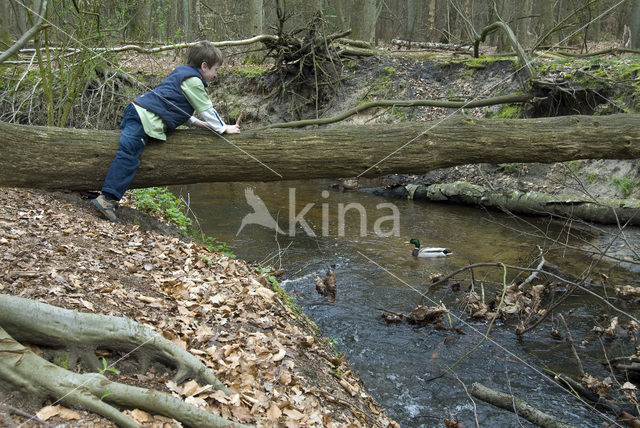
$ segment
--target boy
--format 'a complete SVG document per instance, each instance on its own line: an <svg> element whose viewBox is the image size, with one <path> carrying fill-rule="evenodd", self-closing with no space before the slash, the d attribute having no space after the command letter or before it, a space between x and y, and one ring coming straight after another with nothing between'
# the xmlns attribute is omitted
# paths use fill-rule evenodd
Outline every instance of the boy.
<svg viewBox="0 0 640 428"><path fill-rule="evenodd" d="M218 69L223 63L222 52L209 42L201 41L189 49L187 64L179 66L154 89L134 99L125 109L120 126L121 132L119 148L105 178L101 194L90 202L104 217L113 222L120 223L115 212L117 203L122 197L135 175L139 163L139 158L149 137L166 141L165 131L170 131L187 122L191 126L204 129L209 129L219 133L236 134L240 132L238 125L225 125L214 108L205 90L207 83L215 78ZM199 120L192 115L196 110L203 120Z"/></svg>

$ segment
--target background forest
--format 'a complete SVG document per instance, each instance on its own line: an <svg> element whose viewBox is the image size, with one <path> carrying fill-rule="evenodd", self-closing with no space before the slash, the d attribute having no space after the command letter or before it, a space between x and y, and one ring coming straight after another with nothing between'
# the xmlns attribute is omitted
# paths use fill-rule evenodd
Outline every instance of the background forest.
<svg viewBox="0 0 640 428"><path fill-rule="evenodd" d="M91 0L50 0L46 18L66 32L48 31L51 43L66 43L71 35L90 45L107 45L128 42L144 43L161 42L171 43L207 39L215 41L236 39L274 32L278 20L277 9L283 7L290 16L287 25L291 28L301 28L318 12L323 12L330 33L352 28L351 38L383 44L395 38L423 42L469 43L482 28L500 19L509 24L525 47L562 41L569 45L580 46L586 43L623 40L629 47L640 48L640 37L629 37L640 32L640 1L633 0L339 0L118 0L107 2ZM38 10L41 0L7 0L0 3L0 49L4 49L12 38L16 39L32 25L33 17L29 10ZM501 50L508 49L508 44L497 34L488 42Z"/></svg>
<svg viewBox="0 0 640 428"><path fill-rule="evenodd" d="M348 38L366 43L356 46L410 49L412 44L428 43L470 55L472 42L482 40L483 53L512 53L512 42L505 31L483 31L501 20L513 30L515 38L525 50L563 50L562 55L576 56L607 48L624 49L628 52L636 52L640 43L640 0L405 0L181 0L119 0L108 2L88 0L7 0L0 3L0 60L3 78L0 84L0 120L26 124L109 129L117 126L119 113L129 99L157 83L146 78L153 74L163 75L169 72L171 58L165 57L169 70L151 70L133 58L135 54L163 52L176 60L183 43L206 39L216 42L246 40L261 34L278 35L277 44L236 42L224 44L227 64L265 64L290 64L294 68L300 52L284 47L290 42L300 43L318 36L331 40L346 34ZM302 88L289 87L294 97L310 98ZM140 75L127 75L123 68L139 71ZM325 77L333 73L330 67L321 72ZM315 87L316 105L321 96ZM28 43L14 43L21 38ZM304 72L303 80L311 76Z"/></svg>

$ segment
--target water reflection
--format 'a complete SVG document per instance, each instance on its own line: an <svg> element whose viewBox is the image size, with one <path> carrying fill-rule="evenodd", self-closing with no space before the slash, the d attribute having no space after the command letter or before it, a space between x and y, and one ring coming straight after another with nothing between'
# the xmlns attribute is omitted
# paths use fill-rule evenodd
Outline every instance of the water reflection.
<svg viewBox="0 0 640 428"><path fill-rule="evenodd" d="M390 410L390 414L406 427L441 426L443 417L457 417L472 425L473 409L461 383L481 382L504 391L510 391L566 421L580 420L581 427L602 422L601 417L579 405L563 390L549 381L539 369L545 365L572 375L574 364L564 343L550 338L547 325L519 341L512 328L495 328L488 341L455 368L459 381L450 375L429 381L455 363L481 340L487 326L482 322L454 321L467 334L461 335L428 327L418 329L404 325L386 325L380 318L381 310L408 312L415 307L420 293L427 289L433 274L446 274L471 263L495 261L522 266L534 264L538 256L537 245L546 250L545 258L569 274L579 274L591 263L583 255L560 246L557 241L578 246L596 238L585 231L578 238L568 235L564 225L540 219L519 220L495 213L458 206L387 200L360 192L327 191L331 182L317 180L302 182L200 184L171 189L187 198L204 232L230 244L239 258L286 269L285 289L295 296L308 314L347 356L373 395ZM285 235L260 225L248 224L238 233L243 218L254 210L247 203L245 191L248 186L262 200ZM338 291L335 304L328 304L315 291L312 277L331 264L336 264ZM412 246L404 243L415 236L425 245L453 248L454 254L444 259L417 259L411 256ZM567 303L577 309L568 317L579 338L592 324L586 320L602 309L594 305L587 310L579 297ZM479 403L477 413L481 426L507 426L517 423L514 415ZM443 303L460 315L458 299L462 294L441 286L428 292L428 298ZM487 294L500 289L502 272L496 269L477 269L476 280L485 284ZM634 283L637 279L624 270L608 268L607 273ZM397 231L392 217L393 208L380 207L380 203L392 203L399 213ZM602 356L597 346L583 351L593 353L595 362ZM603 371L598 363L586 364L596 372ZM383 237L375 231L392 232L391 236ZM533 237L541 230L547 237ZM385 222L375 222L385 216L389 216ZM518 273L510 272L510 279Z"/></svg>

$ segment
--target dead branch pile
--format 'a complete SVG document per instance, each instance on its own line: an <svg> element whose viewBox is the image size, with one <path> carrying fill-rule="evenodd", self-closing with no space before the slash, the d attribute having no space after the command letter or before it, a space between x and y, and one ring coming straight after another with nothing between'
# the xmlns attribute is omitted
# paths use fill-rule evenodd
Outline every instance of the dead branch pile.
<svg viewBox="0 0 640 428"><path fill-rule="evenodd" d="M465 307L465 311L474 318L483 319L489 319L500 318L504 320L516 317L519 319L523 319L535 314L541 316L545 314L546 309L541 308L542 298L548 288L544 285L540 284L523 290L515 283L507 287L502 303L500 294L496 295L488 301L485 301L484 292L478 294L475 290L470 290L461 300Z"/></svg>

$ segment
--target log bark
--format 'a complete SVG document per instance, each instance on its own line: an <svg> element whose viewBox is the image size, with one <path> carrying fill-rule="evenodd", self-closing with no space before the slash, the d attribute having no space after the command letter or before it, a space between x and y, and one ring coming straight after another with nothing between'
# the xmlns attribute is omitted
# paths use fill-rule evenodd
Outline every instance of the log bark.
<svg viewBox="0 0 640 428"><path fill-rule="evenodd" d="M361 125L312 130L282 130L250 131L231 136L221 136L198 130L180 130L171 134L165 143L150 141L141 158L141 163L132 187L143 187L204 182L237 181L269 181L297 179L373 176L395 173L421 174L435 169L471 163L554 162L588 158L625 159L640 158L640 129L637 115L620 114L608 116L570 116L541 119L507 120L478 119L458 116L445 121L391 125ZM119 131L99 131L28 126L0 123L0 186L28 187L45 189L92 190L99 189L118 146Z"/></svg>

